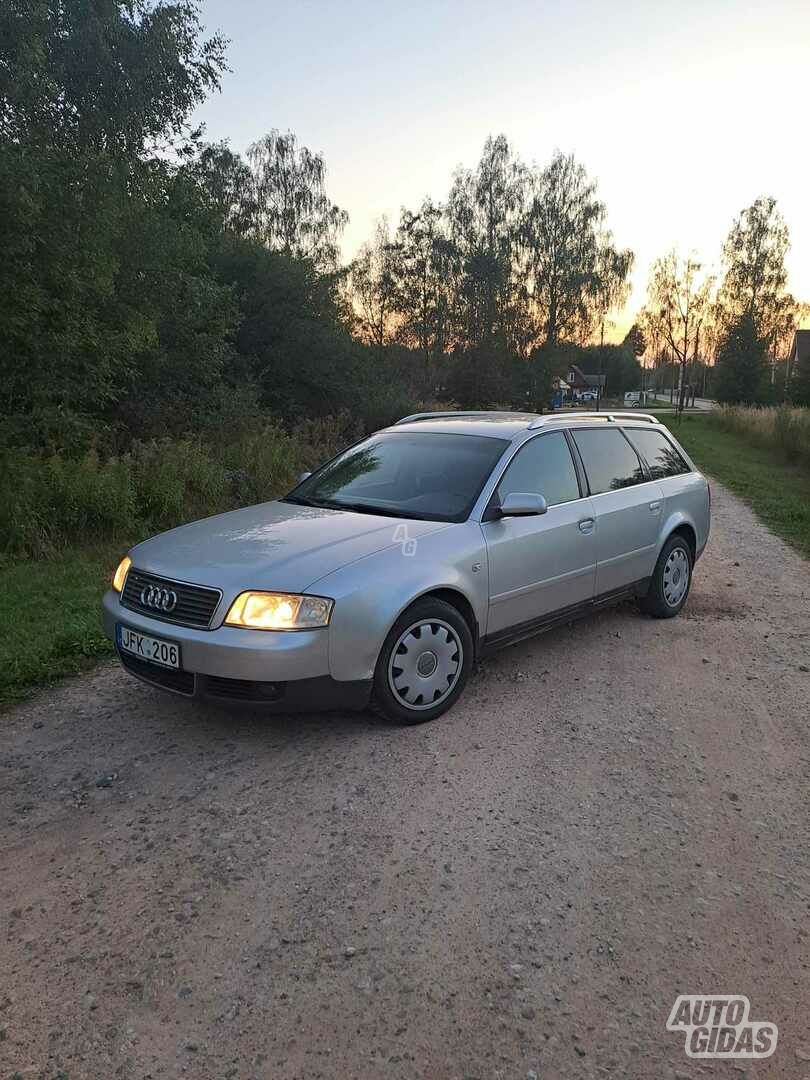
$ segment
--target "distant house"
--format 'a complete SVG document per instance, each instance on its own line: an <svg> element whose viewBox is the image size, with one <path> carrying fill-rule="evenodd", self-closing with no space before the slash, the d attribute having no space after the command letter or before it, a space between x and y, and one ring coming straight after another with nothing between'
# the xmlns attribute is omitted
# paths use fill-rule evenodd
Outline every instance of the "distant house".
<svg viewBox="0 0 810 1080"><path fill-rule="evenodd" d="M600 390L600 396L604 395L606 384L606 375L591 375L585 374L577 365L571 365L568 374L567 381L571 388L573 396L578 396L583 392L587 390Z"/></svg>

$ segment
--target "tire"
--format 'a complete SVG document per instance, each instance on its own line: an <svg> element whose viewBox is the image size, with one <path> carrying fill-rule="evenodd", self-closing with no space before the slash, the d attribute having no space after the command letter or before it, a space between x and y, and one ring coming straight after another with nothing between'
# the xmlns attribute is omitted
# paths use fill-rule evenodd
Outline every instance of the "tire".
<svg viewBox="0 0 810 1080"><path fill-rule="evenodd" d="M474 645L471 630L466 620L455 607L437 598L428 597L414 603L399 617L387 636L379 655L374 676L371 703L373 710L386 719L400 724L413 725L433 720L449 709L461 695L473 665Z"/></svg>
<svg viewBox="0 0 810 1080"><path fill-rule="evenodd" d="M670 537L664 545L658 559L652 576L647 594L639 600L639 605L644 612L658 618L670 618L676 616L682 609L689 594L692 579L693 559L691 548L683 536L677 534Z"/></svg>

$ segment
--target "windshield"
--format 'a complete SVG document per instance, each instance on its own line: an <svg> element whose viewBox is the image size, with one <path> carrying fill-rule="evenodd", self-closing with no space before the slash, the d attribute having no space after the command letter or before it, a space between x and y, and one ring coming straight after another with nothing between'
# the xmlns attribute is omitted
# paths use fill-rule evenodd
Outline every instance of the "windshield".
<svg viewBox="0 0 810 1080"><path fill-rule="evenodd" d="M443 521L462 521L467 518L493 467L508 445L504 439L458 434L388 432L376 435L349 449L302 482L284 501L316 506L419 519Z"/></svg>

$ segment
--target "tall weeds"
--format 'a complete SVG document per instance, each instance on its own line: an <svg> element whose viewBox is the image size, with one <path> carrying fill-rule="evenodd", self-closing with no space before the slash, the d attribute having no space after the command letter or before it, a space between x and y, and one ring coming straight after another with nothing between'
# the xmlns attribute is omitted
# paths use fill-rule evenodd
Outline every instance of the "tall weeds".
<svg viewBox="0 0 810 1080"><path fill-rule="evenodd" d="M48 557L70 544L125 538L129 540L207 515L270 499L292 488L300 472L311 469L363 434L356 423L345 413L336 417L304 422L289 433L276 425L251 426L235 433L224 429L218 442L191 438L135 443L127 454L102 460L94 450L75 458L58 455L43 457L20 452L0 454L0 558Z"/></svg>
<svg viewBox="0 0 810 1080"><path fill-rule="evenodd" d="M776 451L788 462L810 469L810 409L782 405L777 407L723 406L714 415L715 422L723 429L739 435L758 446Z"/></svg>

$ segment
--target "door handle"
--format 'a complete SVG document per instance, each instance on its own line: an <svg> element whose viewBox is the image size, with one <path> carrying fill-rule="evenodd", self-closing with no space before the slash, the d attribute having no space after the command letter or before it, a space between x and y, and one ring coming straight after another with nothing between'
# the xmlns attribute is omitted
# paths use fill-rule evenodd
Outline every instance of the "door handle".
<svg viewBox="0 0 810 1080"><path fill-rule="evenodd" d="M589 533L593 531L594 523L595 523L593 518L587 518L579 521L578 526L579 530L583 533Z"/></svg>
<svg viewBox="0 0 810 1080"><path fill-rule="evenodd" d="M657 500L649 503L649 508L651 512L656 513L660 511L661 507L661 501Z"/></svg>

